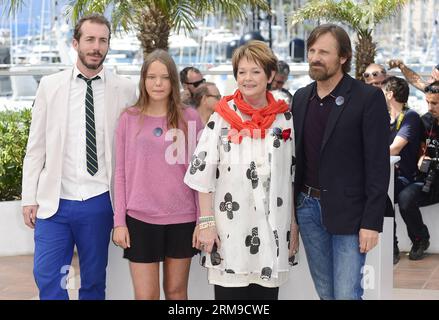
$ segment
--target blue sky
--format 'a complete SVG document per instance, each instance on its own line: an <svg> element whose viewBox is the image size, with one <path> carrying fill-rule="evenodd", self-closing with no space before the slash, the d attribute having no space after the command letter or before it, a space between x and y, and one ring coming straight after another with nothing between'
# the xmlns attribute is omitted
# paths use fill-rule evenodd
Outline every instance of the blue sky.
<svg viewBox="0 0 439 320"><path fill-rule="evenodd" d="M44 12L46 23L50 22L51 16L54 12L49 9L54 8L50 5L55 1L47 0L25 0L24 4L20 10L17 15L18 31L19 35L25 35L28 31L29 17L32 17L31 23L35 32L39 32L40 28L40 24L42 13L43 3L45 4L45 8ZM10 24L9 23L9 18L6 11L8 7L4 5L0 5L0 28L9 28ZM65 0L58 1L58 12L61 12L62 7L69 1ZM3 3L6 1L2 1Z"/></svg>

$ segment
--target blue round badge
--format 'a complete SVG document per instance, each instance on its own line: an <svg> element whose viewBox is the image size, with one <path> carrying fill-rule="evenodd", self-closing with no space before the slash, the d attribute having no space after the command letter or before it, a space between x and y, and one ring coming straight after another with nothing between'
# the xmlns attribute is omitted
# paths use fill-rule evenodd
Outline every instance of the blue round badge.
<svg viewBox="0 0 439 320"><path fill-rule="evenodd" d="M342 96L338 96L335 101L336 105L339 106L343 105L344 103L344 97Z"/></svg>
<svg viewBox="0 0 439 320"><path fill-rule="evenodd" d="M163 132L163 129L159 127L158 127L153 130L153 134L157 137L161 136Z"/></svg>

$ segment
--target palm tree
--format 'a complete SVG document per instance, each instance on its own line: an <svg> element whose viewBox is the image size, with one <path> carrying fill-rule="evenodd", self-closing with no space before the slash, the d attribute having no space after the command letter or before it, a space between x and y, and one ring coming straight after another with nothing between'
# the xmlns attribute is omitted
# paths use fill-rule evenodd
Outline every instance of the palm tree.
<svg viewBox="0 0 439 320"><path fill-rule="evenodd" d="M347 25L356 31L357 35L357 39L355 42L355 63L356 71L355 75L357 79L361 79L363 72L370 63L374 63L376 52L376 42L373 41L372 35L374 27L379 23L395 14L408 0L314 0L310 0L308 3L293 14L293 24L309 19L317 19L324 18L330 21L338 21Z"/></svg>
<svg viewBox="0 0 439 320"><path fill-rule="evenodd" d="M114 31L119 25L126 31L134 28L137 32L137 36L140 42L145 56L157 48L168 50L168 40L171 30L179 31L183 28L189 32L195 29L194 19L205 17L206 14L222 11L228 18L243 20L246 15L245 6L258 7L263 10L268 11L269 7L266 0L122 0L70 0L70 7L66 13L71 16L73 24L79 19L79 17L85 14L94 12L99 13L103 13L109 8L112 13L112 22ZM9 14L15 13L26 0L10 0Z"/></svg>

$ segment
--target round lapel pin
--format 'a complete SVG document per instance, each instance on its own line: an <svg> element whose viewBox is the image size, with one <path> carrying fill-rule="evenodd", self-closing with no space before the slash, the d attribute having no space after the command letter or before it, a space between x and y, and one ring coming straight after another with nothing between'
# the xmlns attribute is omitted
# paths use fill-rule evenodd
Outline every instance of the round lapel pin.
<svg viewBox="0 0 439 320"><path fill-rule="evenodd" d="M342 96L338 96L335 100L336 105L339 106L343 105L344 103L344 97Z"/></svg>
<svg viewBox="0 0 439 320"><path fill-rule="evenodd" d="M163 129L159 127L158 127L153 130L153 134L157 137L161 136L163 132Z"/></svg>

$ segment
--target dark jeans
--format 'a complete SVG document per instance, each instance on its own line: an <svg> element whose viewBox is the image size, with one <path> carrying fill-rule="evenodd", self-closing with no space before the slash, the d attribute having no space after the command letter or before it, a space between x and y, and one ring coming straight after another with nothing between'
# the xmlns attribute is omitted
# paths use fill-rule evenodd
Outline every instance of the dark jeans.
<svg viewBox="0 0 439 320"><path fill-rule="evenodd" d="M407 186L399 193L398 200L399 207L401 215L407 227L408 235L412 242L421 239L429 239L430 237L427 226L423 222L422 215L419 208L421 207L430 205L439 202L430 200L430 198L426 192L422 192L423 182L416 182Z"/></svg>
<svg viewBox="0 0 439 320"><path fill-rule="evenodd" d="M255 284L250 284L249 286L243 287L225 287L217 285L214 285L215 300L278 300L279 287L271 288L263 287L259 285Z"/></svg>

